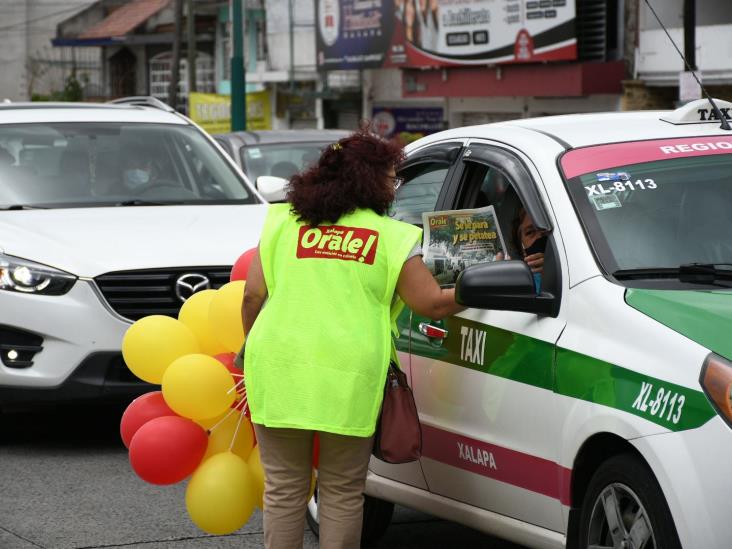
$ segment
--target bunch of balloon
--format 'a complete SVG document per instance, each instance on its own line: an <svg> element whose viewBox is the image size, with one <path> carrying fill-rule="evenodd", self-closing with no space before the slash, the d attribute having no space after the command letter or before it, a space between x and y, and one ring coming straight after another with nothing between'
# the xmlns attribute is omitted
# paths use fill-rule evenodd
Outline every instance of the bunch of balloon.
<svg viewBox="0 0 732 549"><path fill-rule="evenodd" d="M129 369L142 380L161 386L161 390L148 393L134 400L125 411L121 420L120 431L123 442L128 449L131 468L144 481L158 485L169 485L189 479L186 490L185 503L190 519L204 532L221 535L231 533L245 525L256 506L262 507L264 478L253 429L249 418L243 372L232 363L236 353L242 348L245 339L241 314L246 273L254 250L249 250L239 258L233 268L231 281L217 290L204 290L193 295L183 304L177 319L160 315L151 315L138 320L127 330L122 343L123 357Z"/></svg>

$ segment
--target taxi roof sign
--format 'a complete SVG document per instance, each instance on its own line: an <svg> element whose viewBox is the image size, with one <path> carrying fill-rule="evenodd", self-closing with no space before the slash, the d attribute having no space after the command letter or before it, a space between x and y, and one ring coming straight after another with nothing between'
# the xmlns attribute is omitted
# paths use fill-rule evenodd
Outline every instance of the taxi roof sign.
<svg viewBox="0 0 732 549"><path fill-rule="evenodd" d="M709 123L719 123L721 122L709 100L705 99L699 99L688 103L678 108L667 115L660 118L662 120L676 125ZM722 114L728 120L732 120L732 103L718 99L713 99Z"/></svg>

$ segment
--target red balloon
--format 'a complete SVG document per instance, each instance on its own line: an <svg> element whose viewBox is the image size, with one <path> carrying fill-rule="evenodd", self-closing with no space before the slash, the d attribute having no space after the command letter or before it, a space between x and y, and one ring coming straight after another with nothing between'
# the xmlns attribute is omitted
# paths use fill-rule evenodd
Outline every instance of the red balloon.
<svg viewBox="0 0 732 549"><path fill-rule="evenodd" d="M167 416L153 419L141 427L133 437L129 449L130 464L137 475L147 482L158 485L167 485L179 482L190 476L199 465L206 451L208 440L206 432L201 426L191 420L178 416Z"/></svg>
<svg viewBox="0 0 732 549"><path fill-rule="evenodd" d="M256 252L256 248L252 248L244 252L236 261L233 266L230 277L230 281L242 280L246 280L249 268L253 257Z"/></svg>
<svg viewBox="0 0 732 549"><path fill-rule="evenodd" d="M137 398L130 403L122 416L120 424L120 434L125 447L129 448L132 439L137 430L150 420L160 417L177 415L165 402L161 391L154 391L145 394Z"/></svg>

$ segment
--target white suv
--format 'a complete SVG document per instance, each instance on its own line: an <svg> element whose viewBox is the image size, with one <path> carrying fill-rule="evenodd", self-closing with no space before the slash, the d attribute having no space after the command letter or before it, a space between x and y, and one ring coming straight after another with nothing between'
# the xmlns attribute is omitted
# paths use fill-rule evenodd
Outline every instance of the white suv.
<svg viewBox="0 0 732 549"><path fill-rule="evenodd" d="M119 353L123 334L132 321L151 314L176 315L183 302L193 291L219 287L229 280L231 265L243 251L256 245L267 208L262 197L210 136L184 117L152 98L132 98L111 104L6 104L0 105L0 405L29 401L133 396L152 389L132 376Z"/></svg>

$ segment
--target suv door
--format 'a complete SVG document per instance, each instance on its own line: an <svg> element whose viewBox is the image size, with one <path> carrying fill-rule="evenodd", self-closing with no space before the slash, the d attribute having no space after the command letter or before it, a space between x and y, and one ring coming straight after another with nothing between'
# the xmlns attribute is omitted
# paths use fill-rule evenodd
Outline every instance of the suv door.
<svg viewBox="0 0 732 549"><path fill-rule="evenodd" d="M457 140L431 145L413 152L399 168L398 175L404 178L404 182L399 189L389 215L396 219L422 226L422 212L434 210L443 198L448 187L447 183L451 180L460 165L457 161L464 143ZM396 465L388 464L375 458L370 461L370 470L380 476L393 479L426 490L427 486L419 462ZM411 312L405 307L397 320L397 326L400 336L395 340L401 365L407 376L411 378L409 349Z"/></svg>
<svg viewBox="0 0 732 549"><path fill-rule="evenodd" d="M431 492L556 531L564 531L561 501L568 500L568 472L557 464L561 421L556 420L553 380L554 347L565 325L561 309L551 316L509 311L470 309L439 324L412 314L410 338L412 384L423 428L422 468ZM511 226L519 207L523 205L539 228L552 231L551 223L530 173L515 154L493 145L471 142L464 150L456 176L449 183L440 209L466 209L492 204L510 255L518 260L518 243L511 242ZM558 256L558 235L551 233L547 249L541 288L561 296L562 277ZM426 327L432 325L447 331L444 338L428 338Z"/></svg>

